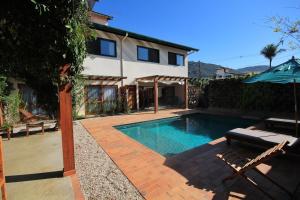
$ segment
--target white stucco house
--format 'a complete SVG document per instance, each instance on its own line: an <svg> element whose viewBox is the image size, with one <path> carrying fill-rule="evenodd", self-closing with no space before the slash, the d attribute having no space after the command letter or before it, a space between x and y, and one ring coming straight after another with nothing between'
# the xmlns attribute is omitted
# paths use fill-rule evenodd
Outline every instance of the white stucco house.
<svg viewBox="0 0 300 200"><path fill-rule="evenodd" d="M223 79L236 78L240 78L245 76L245 74L241 73L238 72L228 68L222 67L216 69L216 73L215 78L218 79Z"/></svg>
<svg viewBox="0 0 300 200"><path fill-rule="evenodd" d="M129 109L137 110L147 108L154 108L157 112L158 106L184 106L187 101L187 86L186 86L188 75L188 55L192 52L198 51L198 49L175 43L112 27L107 24L113 17L99 13L90 12L92 27L96 32L97 38L87 44L88 50L88 55L83 64L84 68L83 75L86 79L85 92L86 97L83 105L80 109L79 115L92 115L97 114L105 102L110 101L116 101L117 98L121 91L125 91Z"/></svg>

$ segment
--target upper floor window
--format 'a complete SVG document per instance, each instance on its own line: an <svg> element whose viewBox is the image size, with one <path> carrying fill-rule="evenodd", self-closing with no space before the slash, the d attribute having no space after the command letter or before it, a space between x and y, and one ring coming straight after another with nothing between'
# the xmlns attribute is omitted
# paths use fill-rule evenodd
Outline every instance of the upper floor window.
<svg viewBox="0 0 300 200"><path fill-rule="evenodd" d="M100 38L100 55L106 56L117 57L116 42L117 41L105 39Z"/></svg>
<svg viewBox="0 0 300 200"><path fill-rule="evenodd" d="M184 66L184 55L170 52L168 52L168 63L171 65Z"/></svg>
<svg viewBox="0 0 300 200"><path fill-rule="evenodd" d="M91 40L87 42L87 51L89 54L100 55L104 56L117 57L116 42L117 41L111 40L100 38L95 39L97 40Z"/></svg>
<svg viewBox="0 0 300 200"><path fill-rule="evenodd" d="M137 46L137 58L138 60L152 62L159 63L159 50L151 48L144 47L140 46Z"/></svg>

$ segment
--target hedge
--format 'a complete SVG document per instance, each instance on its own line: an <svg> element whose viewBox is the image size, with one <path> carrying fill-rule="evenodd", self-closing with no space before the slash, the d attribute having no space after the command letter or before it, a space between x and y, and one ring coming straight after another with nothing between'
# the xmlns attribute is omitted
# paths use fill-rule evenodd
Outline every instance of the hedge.
<svg viewBox="0 0 300 200"><path fill-rule="evenodd" d="M207 98L208 104L211 107L238 109L250 111L261 111L284 112L294 112L294 101L293 84L280 84L264 83L246 84L242 82L242 79L225 79L223 80L211 80L208 84L204 94ZM300 102L300 97L299 90L300 84L297 87L297 96Z"/></svg>

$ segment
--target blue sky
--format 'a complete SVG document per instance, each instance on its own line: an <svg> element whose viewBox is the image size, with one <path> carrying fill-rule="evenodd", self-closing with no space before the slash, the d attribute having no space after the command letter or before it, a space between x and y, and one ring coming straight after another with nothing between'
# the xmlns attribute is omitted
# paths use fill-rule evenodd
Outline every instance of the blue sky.
<svg viewBox="0 0 300 200"><path fill-rule="evenodd" d="M267 60L259 54L260 50L267 44L272 43L277 43L281 35L273 32L269 26L273 24L267 22L270 17L275 16L284 16L292 18L299 18L300 10L294 8L300 6L299 0L183 0L100 0L94 7L95 11L104 13L115 17L110 23L110 26L116 27L177 43L186 45L200 49L200 51L189 56L190 61L191 60L217 64L233 68L238 68L256 65L268 64ZM273 60L273 65L276 65L287 60L293 55L300 58L300 49L291 51L290 50L279 55Z"/></svg>

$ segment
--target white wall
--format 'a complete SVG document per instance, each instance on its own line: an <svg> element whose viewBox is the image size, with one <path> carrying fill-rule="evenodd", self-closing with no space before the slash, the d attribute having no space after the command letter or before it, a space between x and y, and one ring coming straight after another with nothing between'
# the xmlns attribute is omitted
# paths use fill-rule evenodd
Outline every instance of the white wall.
<svg viewBox="0 0 300 200"><path fill-rule="evenodd" d="M124 85L130 85L135 84L135 79L141 77L156 75L160 75L179 76L188 77L188 64L187 51L157 44L138 40L131 38L127 38L123 44L123 76L128 77L124 81ZM121 76L120 57L120 44L123 37L101 31L97 31L98 37L108 39L115 40L117 43L117 57L115 58L108 57L97 55L88 55L83 64L84 68L83 74L90 75ZM155 63L140 61L137 60L137 45L158 49L159 49L160 59L160 63ZM178 66L168 65L168 52L171 52L183 54L185 57L185 66Z"/></svg>
<svg viewBox="0 0 300 200"><path fill-rule="evenodd" d="M121 71L120 70L120 60L117 58L113 58L101 56L93 55L88 55L83 64L84 68L83 74L88 75L92 75L111 76L120 76Z"/></svg>

